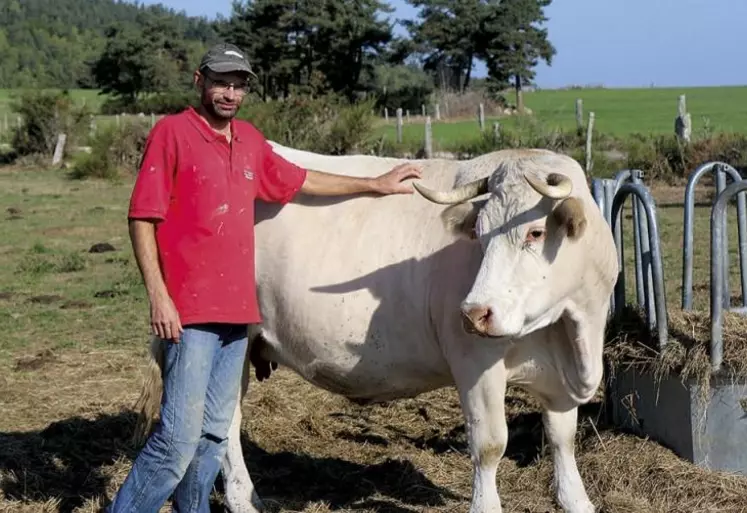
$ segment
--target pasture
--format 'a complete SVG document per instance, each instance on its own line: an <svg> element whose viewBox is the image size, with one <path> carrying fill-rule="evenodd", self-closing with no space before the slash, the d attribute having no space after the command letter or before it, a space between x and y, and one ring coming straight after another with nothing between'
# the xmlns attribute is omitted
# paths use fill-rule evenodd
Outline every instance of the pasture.
<svg viewBox="0 0 747 513"><path fill-rule="evenodd" d="M747 87L739 86L725 87L644 88L619 89L593 88L542 90L524 93L525 104L533 111L532 119L538 119L546 129L575 129L575 102L577 98L583 98L585 122L590 111L595 111L595 131L623 138L633 133L652 134L672 134L678 95L685 94L687 98L687 110L691 113L694 134L707 129L719 131L747 132L744 120L747 115ZM480 135L476 111L473 119L446 119L436 123L431 106L428 110L434 121L433 126L434 147L447 146L476 139ZM403 126L403 141L422 141L424 134L423 121L419 110L412 113L411 121ZM11 127L15 121L12 111L12 103L20 91L0 88L0 132L5 115ZM95 90L70 90L71 96L76 103L84 103L96 112L106 98ZM388 125L382 118L376 134L392 140L396 140L395 113L391 111ZM488 129L494 120L512 128L517 122L517 118L503 116L499 118L485 116ZM516 102L513 93L508 92L506 97L510 103ZM100 116L101 121L111 122L111 116Z"/></svg>
<svg viewBox="0 0 747 513"><path fill-rule="evenodd" d="M120 485L137 451L130 439L136 416L131 410L139 392L148 337L148 306L129 244L125 216L132 182L70 181L60 171L0 168L0 329L4 334L0 347L0 513L92 512ZM453 388L439 390L414 399L362 407L312 387L282 368L263 383L252 382L250 396L244 403L243 445L258 492L276 512L466 512L469 503L470 465L459 402ZM614 430L604 423L603 397L581 410L577 440L579 467L592 500L607 513L744 512L747 502L747 478L699 470L658 444ZM552 466L536 404L515 390L507 400L510 436L507 452L498 469L498 486L506 512L555 512L550 488ZM671 312L679 309L683 189L654 185L664 257L667 297ZM695 224L695 309L707 317L708 300L710 188L698 190ZM627 251L628 298L632 299L632 251ZM111 251L88 252L96 243L109 243ZM736 247L736 222L729 223L733 251ZM632 248L630 221L626 220L627 248ZM567 92L570 118L576 91ZM739 268L731 266L735 284Z"/></svg>
<svg viewBox="0 0 747 513"><path fill-rule="evenodd" d="M524 93L525 104L533 111L532 118L539 120L546 129L561 130L575 130L575 102L577 98L583 99L584 118L586 123L590 111L595 111L595 131L623 138L635 133L650 134L672 134L677 110L678 95L685 94L687 99L687 108L692 117L693 135L702 132L707 126L711 130L744 133L747 129L744 120L747 113L747 87L714 87L686 88L653 88L619 89L592 88L584 89L542 90ZM476 111L473 119L438 122L433 121L432 127L434 147L469 141L480 135ZM424 136L423 118L417 115L403 125L403 141L421 141ZM379 133L392 140L396 140L395 117L390 111L389 123L379 127ZM514 127L517 123L517 117L505 117L495 118L486 115L486 129L492 129L492 121L499 121L503 126ZM515 102L515 95L508 93L507 98L510 103ZM429 115L435 120L434 116L430 110Z"/></svg>

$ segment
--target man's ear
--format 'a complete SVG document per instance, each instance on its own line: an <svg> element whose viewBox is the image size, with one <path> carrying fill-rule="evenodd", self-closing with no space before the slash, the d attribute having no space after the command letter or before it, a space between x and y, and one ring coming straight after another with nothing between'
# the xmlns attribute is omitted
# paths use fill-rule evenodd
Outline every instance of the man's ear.
<svg viewBox="0 0 747 513"><path fill-rule="evenodd" d="M577 240L582 236L586 228L587 222L584 211L583 203L577 197L570 197L565 199L554 209L553 214L554 218L557 223L565 232L568 238L572 240Z"/></svg>
<svg viewBox="0 0 747 513"><path fill-rule="evenodd" d="M476 239L477 237L475 230L477 218L479 212L485 204L487 200L461 203L450 206L443 211L441 215L442 222L447 230L463 238L472 239Z"/></svg>

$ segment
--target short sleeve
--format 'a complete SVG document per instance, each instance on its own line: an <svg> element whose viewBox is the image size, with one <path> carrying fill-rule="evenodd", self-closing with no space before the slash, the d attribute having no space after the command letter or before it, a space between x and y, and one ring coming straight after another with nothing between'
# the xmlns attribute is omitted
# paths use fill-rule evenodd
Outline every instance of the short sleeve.
<svg viewBox="0 0 747 513"><path fill-rule="evenodd" d="M176 164L176 149L173 135L164 119L155 125L147 138L141 163L131 196L128 214L129 219L154 219L163 220L167 213L173 188Z"/></svg>
<svg viewBox="0 0 747 513"><path fill-rule="evenodd" d="M306 178L306 170L286 160L276 153L267 141L263 139L262 168L260 174L259 185L257 194L259 198L267 202L284 203L291 201L301 188Z"/></svg>

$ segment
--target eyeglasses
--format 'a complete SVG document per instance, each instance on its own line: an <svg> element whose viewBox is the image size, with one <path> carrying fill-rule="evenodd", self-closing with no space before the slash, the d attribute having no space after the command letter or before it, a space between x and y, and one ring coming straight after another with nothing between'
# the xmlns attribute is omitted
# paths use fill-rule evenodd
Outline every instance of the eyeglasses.
<svg viewBox="0 0 747 513"><path fill-rule="evenodd" d="M221 92L225 91L232 87L236 93L243 94L247 92L249 87L246 81L231 82L220 79L207 75L204 76L210 83L210 87Z"/></svg>

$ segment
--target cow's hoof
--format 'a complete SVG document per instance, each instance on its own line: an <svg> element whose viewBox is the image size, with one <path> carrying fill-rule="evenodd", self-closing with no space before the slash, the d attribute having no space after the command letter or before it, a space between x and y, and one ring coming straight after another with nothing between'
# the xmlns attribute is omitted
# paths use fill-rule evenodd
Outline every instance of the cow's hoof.
<svg viewBox="0 0 747 513"><path fill-rule="evenodd" d="M564 513L596 513L597 511L596 507L590 502L581 502L583 503L578 503L568 507L563 508Z"/></svg>
<svg viewBox="0 0 747 513"><path fill-rule="evenodd" d="M254 496L250 499L247 495L242 495L241 498L226 496L224 509L225 513L264 513L266 510L264 505L260 499L254 494Z"/></svg>

